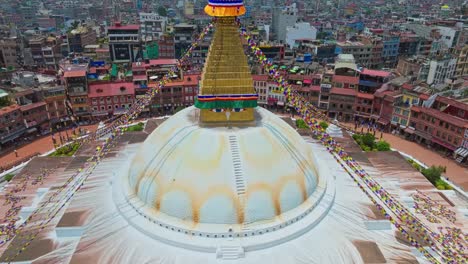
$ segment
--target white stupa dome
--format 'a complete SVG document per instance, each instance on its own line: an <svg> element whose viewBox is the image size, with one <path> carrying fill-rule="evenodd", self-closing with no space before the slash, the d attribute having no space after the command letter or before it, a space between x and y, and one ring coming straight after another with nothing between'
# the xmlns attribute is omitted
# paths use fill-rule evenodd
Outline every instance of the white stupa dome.
<svg viewBox="0 0 468 264"><path fill-rule="evenodd" d="M128 173L128 184L130 195L137 196L144 206L156 216L167 216L190 223L233 225L275 220L279 216L303 204L316 189L320 179L314 157L310 148L299 134L285 122L270 112L262 108L256 108L256 123L246 127L201 127L198 121L199 110L192 106L178 113L166 121L149 136L137 153L130 166Z"/></svg>

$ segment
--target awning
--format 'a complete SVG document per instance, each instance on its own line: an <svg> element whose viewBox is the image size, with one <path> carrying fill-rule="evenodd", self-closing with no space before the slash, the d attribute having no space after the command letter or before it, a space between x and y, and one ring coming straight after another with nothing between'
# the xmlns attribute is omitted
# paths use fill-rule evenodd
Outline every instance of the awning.
<svg viewBox="0 0 468 264"><path fill-rule="evenodd" d="M28 133L32 133L37 131L37 129L38 128L34 127L29 129L25 132Z"/></svg>
<svg viewBox="0 0 468 264"><path fill-rule="evenodd" d="M277 104L279 106L284 106L285 105L284 102L278 101Z"/></svg>
<svg viewBox="0 0 468 264"><path fill-rule="evenodd" d="M385 125L387 125L391 122L389 120L383 119L379 119L377 122L380 124Z"/></svg>
<svg viewBox="0 0 468 264"><path fill-rule="evenodd" d="M468 155L468 149L461 147L459 148L455 151L455 155L456 154L463 157L464 158L466 158Z"/></svg>
<svg viewBox="0 0 468 264"><path fill-rule="evenodd" d="M308 79L304 79L304 84L311 84L312 82L312 80Z"/></svg>
<svg viewBox="0 0 468 264"><path fill-rule="evenodd" d="M457 148L443 141L436 138L431 138L432 142L442 146L453 151L457 150L455 149Z"/></svg>
<svg viewBox="0 0 468 264"><path fill-rule="evenodd" d="M404 128L404 132L405 132L412 135L413 134L415 133L415 129L410 128L406 128L405 130Z"/></svg>

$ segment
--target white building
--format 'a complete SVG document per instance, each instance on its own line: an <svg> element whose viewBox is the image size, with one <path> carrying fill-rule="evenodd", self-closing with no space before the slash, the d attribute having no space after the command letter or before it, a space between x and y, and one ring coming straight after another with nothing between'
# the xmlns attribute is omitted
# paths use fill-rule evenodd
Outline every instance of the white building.
<svg viewBox="0 0 468 264"><path fill-rule="evenodd" d="M302 22L300 23L296 23L294 26L286 28L286 44L288 44L290 48L293 48L295 41L300 39L315 40L316 38L317 33L317 29L306 22Z"/></svg>
<svg viewBox="0 0 468 264"><path fill-rule="evenodd" d="M441 39L447 48L452 48L457 42L458 37L460 32L459 31L459 30L449 27L437 26L439 27L437 27L441 36Z"/></svg>
<svg viewBox="0 0 468 264"><path fill-rule="evenodd" d="M160 36L164 33L167 22L167 17L162 17L155 13L139 13L140 26L141 36L143 41L147 41L158 40Z"/></svg>
<svg viewBox="0 0 468 264"><path fill-rule="evenodd" d="M275 33L277 41L281 41L285 42L286 38L286 31L287 27L294 26L296 23L298 19L298 10L295 3L291 5L283 8L278 8L274 9L273 18L273 32Z"/></svg>
<svg viewBox="0 0 468 264"><path fill-rule="evenodd" d="M430 59L430 66L428 75L427 79L427 83L432 85L444 83L445 80L453 77L456 69L457 59L451 56L447 55L446 56Z"/></svg>

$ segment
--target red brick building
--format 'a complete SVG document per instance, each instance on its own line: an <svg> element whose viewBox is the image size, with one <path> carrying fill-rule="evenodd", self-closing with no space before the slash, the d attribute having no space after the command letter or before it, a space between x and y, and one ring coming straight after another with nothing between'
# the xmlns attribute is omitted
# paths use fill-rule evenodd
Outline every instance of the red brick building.
<svg viewBox="0 0 468 264"><path fill-rule="evenodd" d="M173 111L178 107L186 107L194 104L194 100L198 93L198 86L200 75L198 74L188 74L183 76L183 79L176 80L168 83L164 86L159 94L154 98L151 106L150 111L154 113L169 113ZM150 82L149 87L151 88L157 85L155 84L151 84Z"/></svg>
<svg viewBox="0 0 468 264"><path fill-rule="evenodd" d="M415 106L411 107L411 116L410 123L415 129L415 137L418 142L422 142L450 152L455 151L463 145L465 132L468 127L468 105L446 97L438 96L434 98L430 98L423 107Z"/></svg>
<svg viewBox="0 0 468 264"><path fill-rule="evenodd" d="M19 106L15 104L8 106L0 108L0 149L2 145L3 145L15 140L19 137L25 132L26 128L23 121L23 117Z"/></svg>
<svg viewBox="0 0 468 264"><path fill-rule="evenodd" d="M48 114L46 106L46 102L42 101L41 102L33 103L25 105L20 106L21 113L28 133L32 133L36 132L41 133L49 130L50 127L49 124Z"/></svg>
<svg viewBox="0 0 468 264"><path fill-rule="evenodd" d="M352 89L337 88L335 87L331 89L329 97L329 106L328 110L330 118L335 118L340 121L348 122L354 120L354 105L356 100L357 90Z"/></svg>
<svg viewBox="0 0 468 264"><path fill-rule="evenodd" d="M120 114L124 113L127 109L131 107L135 100L135 88L133 82L108 82L106 83L93 83L89 85L88 101L91 111L93 117L107 116L116 114Z"/></svg>

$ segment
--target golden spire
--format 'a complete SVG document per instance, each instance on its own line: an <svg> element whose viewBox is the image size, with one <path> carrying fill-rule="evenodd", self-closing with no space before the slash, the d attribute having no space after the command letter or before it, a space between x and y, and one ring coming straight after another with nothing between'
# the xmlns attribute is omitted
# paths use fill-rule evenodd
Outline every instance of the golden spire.
<svg viewBox="0 0 468 264"><path fill-rule="evenodd" d="M258 97L253 86L253 81L247 59L242 46L235 15L245 13L245 9L241 1L217 1L210 1L205 10L209 15L216 16L216 30L210 47L201 79L199 95L196 101L195 106L201 109L200 114L200 120L203 122L233 122L254 121L254 113L253 108L257 107L257 101ZM229 4L223 5L224 2Z"/></svg>

